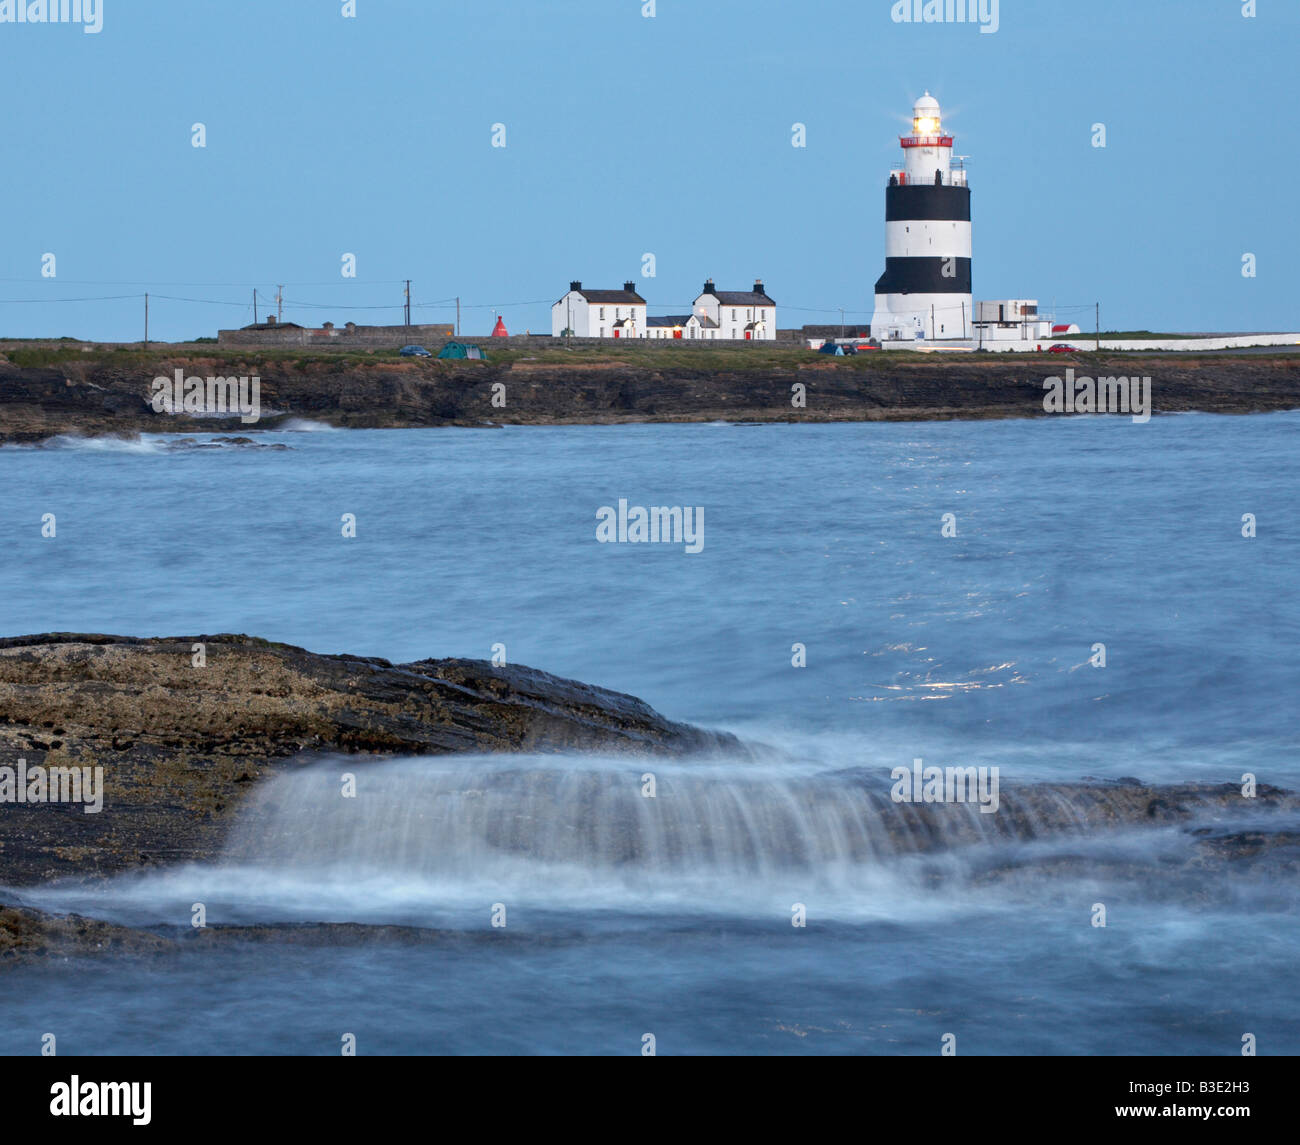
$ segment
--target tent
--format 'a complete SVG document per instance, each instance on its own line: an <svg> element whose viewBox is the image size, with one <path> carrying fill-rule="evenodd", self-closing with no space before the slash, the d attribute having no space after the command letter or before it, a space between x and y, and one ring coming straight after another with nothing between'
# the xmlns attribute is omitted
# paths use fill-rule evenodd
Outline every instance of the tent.
<svg viewBox="0 0 1300 1145"><path fill-rule="evenodd" d="M509 337L508 332L504 324L503 317L499 315L496 324L491 335L493 337Z"/></svg>
<svg viewBox="0 0 1300 1145"><path fill-rule="evenodd" d="M844 347L828 340L819 350L818 353L840 356L845 356L845 351Z"/></svg>
<svg viewBox="0 0 1300 1145"><path fill-rule="evenodd" d="M442 349L437 356L441 359L467 359L486 360L486 354L476 345L466 344L450 340Z"/></svg>

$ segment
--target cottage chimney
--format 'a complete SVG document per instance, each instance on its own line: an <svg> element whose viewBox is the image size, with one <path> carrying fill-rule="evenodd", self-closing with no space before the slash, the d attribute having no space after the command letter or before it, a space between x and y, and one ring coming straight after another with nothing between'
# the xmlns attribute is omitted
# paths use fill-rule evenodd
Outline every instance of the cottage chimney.
<svg viewBox="0 0 1300 1145"><path fill-rule="evenodd" d="M266 319L267 325L275 325L277 322L277 318L273 315L269 315Z"/></svg>
<svg viewBox="0 0 1300 1145"><path fill-rule="evenodd" d="M711 278L705 281L703 292L705 294L712 294L716 293L714 280Z"/></svg>
<svg viewBox="0 0 1300 1145"><path fill-rule="evenodd" d="M763 280L760 278L755 281L753 292L762 295L766 293L764 286Z"/></svg>
<svg viewBox="0 0 1300 1145"><path fill-rule="evenodd" d="M582 283L579 281L571 281L570 286L570 290L573 292L581 292L582 288Z"/></svg>
<svg viewBox="0 0 1300 1145"><path fill-rule="evenodd" d="M636 285L634 281L626 281L624 285L624 291L632 293L636 293Z"/></svg>

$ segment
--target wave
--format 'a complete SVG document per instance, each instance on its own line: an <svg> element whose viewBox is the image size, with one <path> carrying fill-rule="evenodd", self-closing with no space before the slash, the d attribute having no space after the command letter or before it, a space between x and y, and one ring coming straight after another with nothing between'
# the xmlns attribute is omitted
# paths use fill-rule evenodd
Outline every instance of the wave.
<svg viewBox="0 0 1300 1145"><path fill-rule="evenodd" d="M43 909L76 910L142 926L162 918L181 925L200 901L213 922L342 921L447 926L480 924L492 905L591 919L600 912L789 918L798 903L820 917L894 919L1004 908L1018 895L1062 894L1061 885L1107 878L1137 879L1161 891L1201 897L1207 877L1201 841L1231 820L1250 821L1231 785L1154 789L1138 783L1036 784L1004 787L992 815L973 803L894 803L887 771L781 762L680 762L538 755L404 759L371 763L344 756L281 774L261 787L242 811L220 862L119 877L100 887L56 886L33 893ZM1273 804L1295 810L1298 801L1280 795Z"/></svg>
<svg viewBox="0 0 1300 1145"><path fill-rule="evenodd" d="M327 423L304 418L292 417L278 424L267 432L336 433L347 432L345 430Z"/></svg>
<svg viewBox="0 0 1300 1145"><path fill-rule="evenodd" d="M285 450L293 448L285 444L272 444L259 441L245 432L216 435L198 433L176 434L143 434L136 438L102 437L81 437L73 435L59 435L37 443L6 446L5 448L91 454L137 456L157 456L167 454L184 454L225 450L264 449Z"/></svg>
<svg viewBox="0 0 1300 1145"><path fill-rule="evenodd" d="M157 455L168 451L168 444L164 438L148 435L131 438L106 436L102 437L81 437L73 435L57 435L28 448L62 451L139 455Z"/></svg>

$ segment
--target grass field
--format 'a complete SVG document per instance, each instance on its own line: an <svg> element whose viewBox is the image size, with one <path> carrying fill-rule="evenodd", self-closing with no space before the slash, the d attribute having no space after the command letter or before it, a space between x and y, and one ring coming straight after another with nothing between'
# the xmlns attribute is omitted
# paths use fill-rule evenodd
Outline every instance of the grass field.
<svg viewBox="0 0 1300 1145"><path fill-rule="evenodd" d="M816 365L843 371L865 371L887 367L929 369L940 363L949 365L1002 362L1011 367L1026 360L1059 358L1047 353L923 353L911 350L874 350L843 358L822 355L801 346L744 343L645 345L630 342L599 345L496 346L488 339L464 339L480 345L488 352L488 365L536 364L546 366L621 366L655 370L721 372L769 371ZM242 367L251 363L281 366L299 372L318 367L328 370L368 365L401 364L448 370L483 369L482 361L401 358L396 345L390 349L309 349L301 347L220 347L214 343L152 343L147 351L139 346L110 346L65 340L44 342L0 340L0 354L17 367L34 368L84 362L104 367L146 371L160 368L168 359L204 359L219 367ZM1156 335L1144 332L1104 332L1101 340L1137 338L1186 338L1190 335ZM1126 354L1104 348L1099 353L1081 350L1067 356L1073 360L1112 359ZM1092 341L1093 335L1073 335L1076 341ZM1279 355L1287 355L1289 348L1278 347Z"/></svg>

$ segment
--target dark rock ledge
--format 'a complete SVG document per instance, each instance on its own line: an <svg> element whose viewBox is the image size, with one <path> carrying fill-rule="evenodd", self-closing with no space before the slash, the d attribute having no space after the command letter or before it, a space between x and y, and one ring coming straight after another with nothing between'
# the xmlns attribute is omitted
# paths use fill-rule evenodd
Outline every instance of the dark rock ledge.
<svg viewBox="0 0 1300 1145"><path fill-rule="evenodd" d="M20 757L31 767L104 767L104 810L94 815L71 803L0 804L0 885L27 885L56 877L109 875L121 870L209 859L219 853L232 815L257 782L276 771L336 751L377 757L465 752L592 751L674 756L742 749L735 737L669 721L633 697L519 666L496 667L487 662L450 659L395 665L383 659L315 654L300 648L237 635L142 639L101 635L51 634L0 639L0 767L15 767ZM194 667L192 647L205 644L206 667Z"/></svg>

